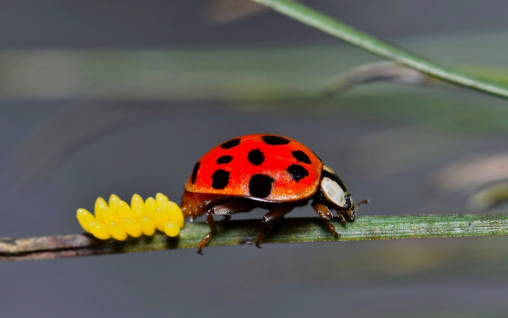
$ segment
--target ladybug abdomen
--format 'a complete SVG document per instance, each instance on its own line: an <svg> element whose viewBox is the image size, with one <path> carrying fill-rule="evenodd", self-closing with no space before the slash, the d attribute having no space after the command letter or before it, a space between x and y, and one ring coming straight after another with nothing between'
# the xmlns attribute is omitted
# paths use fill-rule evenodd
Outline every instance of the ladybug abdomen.
<svg viewBox="0 0 508 318"><path fill-rule="evenodd" d="M209 151L197 162L191 175L185 185L187 191L197 193L204 193L245 197L257 200L275 202L288 202L301 200L311 197L316 191L319 183L322 167L321 161L314 153L301 143L287 137L272 135L257 134L238 137L225 142Z"/></svg>

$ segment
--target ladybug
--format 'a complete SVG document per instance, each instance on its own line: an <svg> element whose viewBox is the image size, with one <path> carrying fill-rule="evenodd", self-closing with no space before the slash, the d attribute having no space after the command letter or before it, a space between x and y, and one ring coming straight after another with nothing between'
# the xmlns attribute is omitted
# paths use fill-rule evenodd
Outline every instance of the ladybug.
<svg viewBox="0 0 508 318"><path fill-rule="evenodd" d="M284 136L263 134L252 134L231 139L215 147L205 154L195 165L192 173L186 183L181 205L182 212L191 219L206 213L206 219L211 231L200 241L198 253L202 254L202 249L212 238L216 230L214 215L222 215L227 217L238 212L248 212L258 207L270 210L263 217L264 230L258 234L256 244L258 248L272 228L275 220L281 218L295 207L305 205L310 199L314 209L324 222L327 228L337 239L340 235L329 221L333 216L330 210L335 210L340 221L344 224L354 220L358 204L367 203L367 199L355 205L350 193L341 179L311 150L296 140Z"/></svg>

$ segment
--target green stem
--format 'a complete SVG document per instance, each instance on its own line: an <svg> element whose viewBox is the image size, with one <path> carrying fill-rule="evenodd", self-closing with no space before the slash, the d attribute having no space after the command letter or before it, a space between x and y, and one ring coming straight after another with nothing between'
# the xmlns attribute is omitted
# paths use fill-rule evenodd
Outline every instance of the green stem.
<svg viewBox="0 0 508 318"><path fill-rule="evenodd" d="M384 42L376 38L323 14L313 10L299 3L286 0L251 0L252 1L270 7L276 11L324 32L335 37L343 40L379 56L387 58L440 79L487 93L501 97L508 98L508 89L503 87L473 78L437 64L425 58L417 56L407 51Z"/></svg>
<svg viewBox="0 0 508 318"><path fill-rule="evenodd" d="M190 248L197 248L200 241L209 231L207 223L187 223L178 238L172 239L159 232L153 236L119 242L111 240L101 241L86 234L59 235L16 239L8 238L0 238L0 260L26 260L49 259L93 255ZM418 215L372 216L360 217L345 227L336 220L332 220L341 236L337 241L443 237L492 236L508 235L508 215L497 215L456 214L452 215ZM313 242L332 241L336 240L328 231L319 218L287 218L277 223L265 243ZM218 246L252 244L262 227L259 220L240 220L236 221L217 222L218 230L208 246ZM214 253L205 248L204 253Z"/></svg>

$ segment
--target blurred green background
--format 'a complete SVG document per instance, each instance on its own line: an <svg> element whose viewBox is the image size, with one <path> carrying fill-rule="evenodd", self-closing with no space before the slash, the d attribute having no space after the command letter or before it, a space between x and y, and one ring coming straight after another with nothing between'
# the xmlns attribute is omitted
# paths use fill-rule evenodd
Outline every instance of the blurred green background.
<svg viewBox="0 0 508 318"><path fill-rule="evenodd" d="M286 135L305 143L343 178L357 201L368 197L372 203L359 209L361 215L388 214L500 212L507 206L488 207L471 204L472 195L490 183L508 178L508 103L503 100L438 82L423 86L382 83L358 86L343 95L325 99L318 92L330 78L354 67L381 60L273 12L252 7L241 1L124 1L25 1L0 3L0 202L0 236L22 237L82 232L74 216L77 207L93 208L94 198L115 193L126 200L135 192L145 197L161 192L178 202L195 161L211 147L234 136L262 132ZM507 312L508 254L504 237L288 244L208 248L202 257L193 250L185 250L19 263L1 263L0 305L2 317L120 317L145 315L179 317L246 317L271 316L294 317L504 317ZM305 1L310 6L375 35L451 67L504 77L508 68L508 3L501 1L384 1ZM309 206L297 209L288 216L316 216ZM263 211L256 211L233 218L261 218Z"/></svg>

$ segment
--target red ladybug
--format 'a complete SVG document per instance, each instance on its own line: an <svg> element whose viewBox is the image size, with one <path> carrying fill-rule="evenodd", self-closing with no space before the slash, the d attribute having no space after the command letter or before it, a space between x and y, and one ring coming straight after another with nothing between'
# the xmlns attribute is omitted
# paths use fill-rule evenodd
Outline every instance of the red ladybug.
<svg viewBox="0 0 508 318"><path fill-rule="evenodd" d="M216 230L213 214L227 216L239 212L247 212L257 207L268 209L262 220L265 228L257 237L256 246L262 243L272 228L274 221L282 217L297 206L305 205L311 198L313 208L324 222L330 232L336 237L340 236L329 221L333 216L330 210L335 210L340 221L344 224L355 219L355 214L358 205L367 201L361 202L355 206L352 197L343 182L330 168L323 164L320 158L304 145L290 138L276 135L254 134L231 139L217 146L204 155L195 165L192 173L186 183L181 206L184 215L193 218L206 213L211 232L200 241L198 253L202 254L202 249L211 239Z"/></svg>

